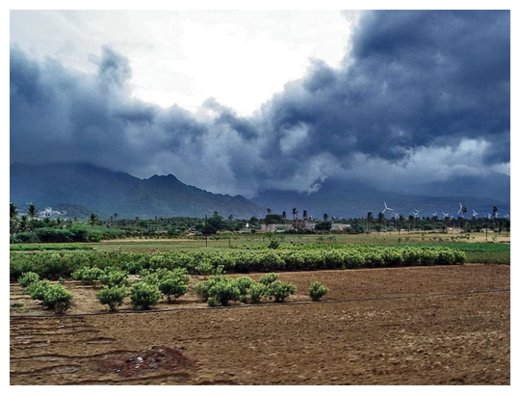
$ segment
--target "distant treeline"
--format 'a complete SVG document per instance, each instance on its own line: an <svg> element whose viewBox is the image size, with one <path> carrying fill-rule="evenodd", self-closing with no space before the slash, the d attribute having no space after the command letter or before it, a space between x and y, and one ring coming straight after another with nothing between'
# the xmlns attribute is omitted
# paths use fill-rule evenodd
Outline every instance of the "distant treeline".
<svg viewBox="0 0 520 395"><path fill-rule="evenodd" d="M287 218L277 215L269 214L264 218L236 219L231 216L224 218L216 212L206 218L183 217L143 219L137 217L133 219L120 219L116 213L107 219L100 219L93 213L88 220L49 218L40 219L36 217L34 208L25 215L20 215L11 206L10 229L10 243L71 242L96 242L102 240L139 237L150 238L191 237L214 235L224 232L250 231L254 233L260 230L262 224L280 223L294 224L294 229L285 231L285 233L330 233L332 221L351 225L342 232L355 233L397 231L447 231L451 228L457 228L467 232L478 232L484 229L492 230L496 232L510 231L510 220L503 218L450 218L442 219L435 217L402 217L388 219L380 214L375 218L370 215L364 218L341 219L331 218L325 213L323 220L316 221L316 228L312 230L301 226L309 219Z"/></svg>

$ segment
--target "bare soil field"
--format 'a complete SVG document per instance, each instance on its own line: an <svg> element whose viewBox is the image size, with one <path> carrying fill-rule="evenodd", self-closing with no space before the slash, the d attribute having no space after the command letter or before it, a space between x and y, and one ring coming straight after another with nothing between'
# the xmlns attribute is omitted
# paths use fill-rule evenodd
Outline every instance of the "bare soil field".
<svg viewBox="0 0 520 395"><path fill-rule="evenodd" d="M123 305L120 313L107 313L95 298L95 289L71 281L64 284L74 295L75 305L64 315L55 315L44 310L24 294L18 285L11 284L10 373L11 384L510 384L510 267L503 265L465 265L456 266L281 273L281 279L297 284L298 293L284 304L236 305L225 308L209 308L190 292L174 304L161 303L149 312L132 312L129 305ZM309 282L321 280L331 289L321 302L310 302L306 294Z"/></svg>

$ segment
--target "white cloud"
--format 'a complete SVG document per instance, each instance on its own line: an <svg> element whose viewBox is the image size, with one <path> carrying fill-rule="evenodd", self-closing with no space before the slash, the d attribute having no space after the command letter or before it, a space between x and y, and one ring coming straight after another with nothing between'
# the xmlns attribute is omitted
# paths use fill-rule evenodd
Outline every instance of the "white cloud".
<svg viewBox="0 0 520 395"><path fill-rule="evenodd" d="M333 67L338 67L350 44L350 35L358 17L357 11L346 15L338 11L241 11L20 11L11 13L11 42L40 59L48 56L56 58L65 66L88 72L95 71L95 65L88 59L100 54L102 45L107 45L129 58L132 73L133 96L166 107L175 104L195 112L208 97L213 97L219 102L234 109L241 115L251 114L289 81L303 77L312 57L321 59Z"/></svg>
<svg viewBox="0 0 520 395"><path fill-rule="evenodd" d="M464 138L456 146L422 146L408 150L405 158L395 162L384 160L380 158L372 158L365 154L357 153L350 165L347 176L357 178L386 187L390 187L395 184L404 185L419 185L437 181L444 181L455 176L472 176L485 175L494 171L509 175L509 163L492 166L485 164L486 153L491 147L490 143L482 139L472 139Z"/></svg>

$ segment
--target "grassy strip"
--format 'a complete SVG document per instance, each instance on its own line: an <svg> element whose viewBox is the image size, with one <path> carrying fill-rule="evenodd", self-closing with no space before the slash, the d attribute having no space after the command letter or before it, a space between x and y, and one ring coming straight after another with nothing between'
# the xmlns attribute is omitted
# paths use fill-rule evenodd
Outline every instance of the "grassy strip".
<svg viewBox="0 0 520 395"><path fill-rule="evenodd" d="M30 244L16 244L10 245L10 251L50 251L73 250L94 250L94 247L83 244L69 243L48 243L42 244L38 243Z"/></svg>

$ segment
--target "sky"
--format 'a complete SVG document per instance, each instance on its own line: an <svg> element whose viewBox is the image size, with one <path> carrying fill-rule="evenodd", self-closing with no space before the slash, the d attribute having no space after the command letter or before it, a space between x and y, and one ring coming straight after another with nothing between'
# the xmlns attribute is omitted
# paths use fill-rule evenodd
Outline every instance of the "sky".
<svg viewBox="0 0 520 395"><path fill-rule="evenodd" d="M254 197L260 190L273 189L313 192L327 179L358 180L399 190L408 186L466 176L510 174L510 20L508 11L246 11L85 12L21 11L11 13L10 162L36 163L82 161L143 177L172 173L184 182L215 192Z"/></svg>

